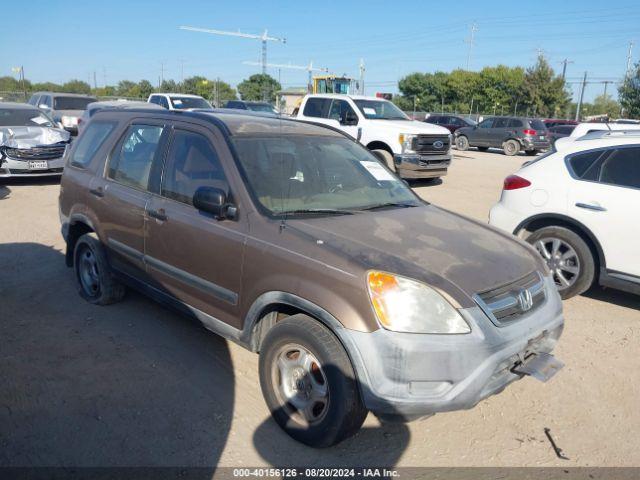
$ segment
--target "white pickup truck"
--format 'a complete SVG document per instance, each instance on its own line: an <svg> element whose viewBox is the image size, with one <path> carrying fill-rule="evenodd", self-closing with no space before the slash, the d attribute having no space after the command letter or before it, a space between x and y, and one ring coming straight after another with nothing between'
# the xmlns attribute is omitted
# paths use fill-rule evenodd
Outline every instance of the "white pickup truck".
<svg viewBox="0 0 640 480"><path fill-rule="evenodd" d="M446 175L451 161L451 136L449 131L443 127L427 123L412 120L391 102L380 98L350 95L324 94L314 94L305 96L295 117L299 120L325 124L341 130L356 139L374 153L403 178L408 179L437 178Z"/></svg>

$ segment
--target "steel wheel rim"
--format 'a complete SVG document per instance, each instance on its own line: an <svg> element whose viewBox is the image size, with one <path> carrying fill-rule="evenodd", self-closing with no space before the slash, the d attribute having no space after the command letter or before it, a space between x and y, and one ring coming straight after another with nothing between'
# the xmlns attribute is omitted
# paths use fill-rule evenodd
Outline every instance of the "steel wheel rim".
<svg viewBox="0 0 640 480"><path fill-rule="evenodd" d="M466 139L463 137L459 137L457 140L457 144L458 148L463 149L466 147L467 143Z"/></svg>
<svg viewBox="0 0 640 480"><path fill-rule="evenodd" d="M562 291L574 285L581 273L581 267L580 260L576 251L570 244L560 239L553 237L546 237L538 240L534 243L536 249L544 259L552 274L558 290Z"/></svg>
<svg viewBox="0 0 640 480"><path fill-rule="evenodd" d="M506 145L506 150L510 153L514 153L515 151L515 147L513 143L509 143L509 141Z"/></svg>
<svg viewBox="0 0 640 480"><path fill-rule="evenodd" d="M276 354L272 367L272 380L279 403L292 419L301 425L308 426L321 422L327 414L330 399L328 382L321 365L313 353L303 346L296 344L287 344L280 348Z"/></svg>
<svg viewBox="0 0 640 480"><path fill-rule="evenodd" d="M100 288L100 283L99 272L95 255L93 251L89 248L86 248L81 251L79 261L79 268L78 266L80 281L83 289L89 296L95 296L99 294Z"/></svg>

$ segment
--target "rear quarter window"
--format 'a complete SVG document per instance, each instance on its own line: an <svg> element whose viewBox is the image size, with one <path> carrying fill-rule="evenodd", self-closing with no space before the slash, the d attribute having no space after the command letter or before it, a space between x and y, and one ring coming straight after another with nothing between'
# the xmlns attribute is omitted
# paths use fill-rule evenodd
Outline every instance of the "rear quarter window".
<svg viewBox="0 0 640 480"><path fill-rule="evenodd" d="M574 177L583 180L598 181L599 171L600 159L606 151L598 150L600 151L593 151L576 154L570 157L568 161L571 170Z"/></svg>
<svg viewBox="0 0 640 480"><path fill-rule="evenodd" d="M83 168L89 165L93 157L115 127L115 122L103 122L99 121L90 123L85 129L75 143L75 147L68 162L72 165Z"/></svg>
<svg viewBox="0 0 640 480"><path fill-rule="evenodd" d="M329 105L332 99L322 98L309 98L306 103L303 111L303 115L309 117L317 117L319 118L326 117Z"/></svg>

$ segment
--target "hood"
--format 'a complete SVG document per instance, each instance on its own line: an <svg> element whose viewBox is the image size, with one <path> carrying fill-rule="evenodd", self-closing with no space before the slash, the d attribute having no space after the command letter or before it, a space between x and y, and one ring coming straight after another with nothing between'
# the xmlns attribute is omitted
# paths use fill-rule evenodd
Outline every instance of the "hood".
<svg viewBox="0 0 640 480"><path fill-rule="evenodd" d="M70 135L68 131L50 127L26 126L18 126L14 127L0 127L0 147L19 148L21 149L44 145L49 145L69 141Z"/></svg>
<svg viewBox="0 0 640 480"><path fill-rule="evenodd" d="M410 121L396 120L371 120L371 122L375 122L375 124L382 124L386 127L397 130L398 133L419 134L436 134L449 135L450 131L446 128L436 125L414 120Z"/></svg>
<svg viewBox="0 0 640 480"><path fill-rule="evenodd" d="M514 238L487 226L431 205L426 206L359 213L351 215L309 219L288 220L287 229L294 229L316 243L322 239L322 246L332 253L360 264L365 269L377 269L419 280L442 289L454 297L464 306L471 306L470 297L479 292L494 288L519 279L535 270L543 269L540 262L530 249Z"/></svg>

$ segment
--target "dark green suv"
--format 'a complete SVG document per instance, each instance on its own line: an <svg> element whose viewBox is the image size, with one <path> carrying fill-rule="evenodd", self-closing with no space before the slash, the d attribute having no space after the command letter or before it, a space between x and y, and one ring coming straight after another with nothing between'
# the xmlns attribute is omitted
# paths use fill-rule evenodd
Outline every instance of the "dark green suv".
<svg viewBox="0 0 640 480"><path fill-rule="evenodd" d="M483 152L490 148L501 148L506 155L513 156L523 151L528 155L535 155L541 151L550 149L551 145L546 127L540 119L516 117L489 117L475 126L461 128L455 131L455 143L458 149L464 151L471 147L476 147Z"/></svg>

